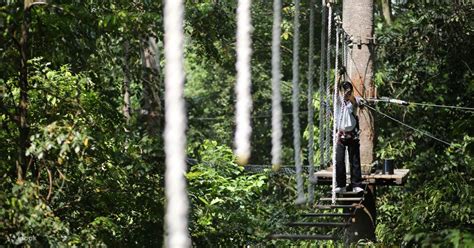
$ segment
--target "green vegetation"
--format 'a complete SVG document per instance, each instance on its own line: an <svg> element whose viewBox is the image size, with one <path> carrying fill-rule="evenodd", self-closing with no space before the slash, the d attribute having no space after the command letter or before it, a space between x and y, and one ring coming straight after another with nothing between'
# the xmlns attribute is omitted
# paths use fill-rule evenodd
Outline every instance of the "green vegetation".
<svg viewBox="0 0 474 248"><path fill-rule="evenodd" d="M0 220L0 246L61 247L67 246L158 247L163 245L164 188L163 113L163 5L161 1L138 0L97 1L53 0L44 5L38 4L25 9L23 1L0 1ZM198 162L190 163L187 175L190 204L190 231L194 244L199 247L259 245L268 246L310 245L315 243L266 240L265 236L276 230L284 230L284 223L303 210L294 206L295 186L294 178L269 172L251 174L236 165L232 153L235 68L235 1L186 1L186 97L188 116L188 156ZM377 156L381 158L388 154L396 157L397 166L412 170L408 182L404 187L381 187L378 191L377 242L373 246L454 247L474 247L474 152L473 112L411 105L407 107L380 103L375 106L378 110L451 143L447 146L374 113L378 137ZM414 102L473 107L474 88L474 6L467 4L426 4L410 2L393 5L393 24L385 24L377 11L376 18L377 49L375 82L380 95ZM270 164L271 136L270 130L271 92L271 1L254 1L252 11L254 25L252 70L254 109L251 164ZM291 50L293 5L284 0L282 34L282 80L283 112L291 112ZM292 164L293 154L290 116L284 116L283 164ZM301 57L307 56L309 10L307 1L302 1ZM305 74L308 59L301 59L302 106L306 106ZM130 112L123 108L129 94ZM316 23L317 45L321 26ZM306 115L301 115L302 127L306 126Z"/></svg>

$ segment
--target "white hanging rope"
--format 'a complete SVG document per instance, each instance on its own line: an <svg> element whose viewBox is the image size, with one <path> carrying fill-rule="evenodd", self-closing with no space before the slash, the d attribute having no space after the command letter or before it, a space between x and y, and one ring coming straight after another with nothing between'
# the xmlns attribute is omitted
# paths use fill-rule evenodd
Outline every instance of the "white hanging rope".
<svg viewBox="0 0 474 248"><path fill-rule="evenodd" d="M330 107L331 95L330 91L331 77L331 61L330 57L331 45L332 21L332 6L329 2L327 6L328 8L328 21L327 25L328 25L327 33L326 62L326 70L327 74L326 79L326 89L325 93L326 101L326 126L325 149L326 155L325 161L329 161L330 157L330 148L331 118Z"/></svg>
<svg viewBox="0 0 474 248"><path fill-rule="evenodd" d="M272 152L271 150L272 158L272 165L277 169L281 166L282 123L281 91L280 88L281 82L280 59L281 29L281 0L274 0L273 7L273 12L274 16L273 20L272 41Z"/></svg>
<svg viewBox="0 0 474 248"><path fill-rule="evenodd" d="M166 161L165 186L167 201L165 219L165 231L166 229L165 243L167 247L190 247L191 243L188 231L188 201L186 189L186 181L184 175L186 171L185 152L186 137L185 135L186 123L185 104L183 96L184 88L184 54L183 43L184 39L183 28L183 19L184 9L183 0L168 0L165 2L164 15L165 41L165 58L166 62L165 71L165 119L166 123L164 132Z"/></svg>
<svg viewBox="0 0 474 248"><path fill-rule="evenodd" d="M339 115L337 115L339 107L338 94L338 86L339 88L338 81L339 77L338 70L339 66L338 64L339 48L340 24L338 24L336 28L336 40L335 72L334 82L333 105L333 131L332 129L333 134L333 138L332 143L333 141L332 160L333 167L332 176L332 204L336 204L336 195L335 191L336 185L336 157L337 135L337 130L340 122L337 121Z"/></svg>
<svg viewBox="0 0 474 248"><path fill-rule="evenodd" d="M308 186L309 203L314 203L314 185L316 177L314 175L314 164L313 160L314 156L314 114L313 97L313 93L314 63L314 10L315 0L310 0L310 8L309 31L309 39L308 62L308 102L307 106L308 110L308 131L309 135L308 142L308 152L309 174L310 182Z"/></svg>
<svg viewBox="0 0 474 248"><path fill-rule="evenodd" d="M237 100L236 107L236 122L235 145L236 149L235 152L239 164L246 164L250 156L251 145L250 147L251 126L250 119L252 106L251 91L251 74L250 63L252 50L251 49L251 37L250 37L252 28L251 23L251 16L250 12L251 2L250 0L238 0L237 17L237 59L236 68L237 72L236 95Z"/></svg>
<svg viewBox="0 0 474 248"><path fill-rule="evenodd" d="M320 166L322 169L325 165L324 154L325 154L324 149L324 119L325 113L324 92L324 88L325 76L324 69L326 60L324 50L325 52L325 44L326 46L325 37L326 19L326 15L325 0L322 0L321 11L321 29L320 48L321 46L320 57L319 84L319 104L320 102L319 111L319 140L320 152L319 156L320 162Z"/></svg>
<svg viewBox="0 0 474 248"><path fill-rule="evenodd" d="M293 76L292 80L293 92L292 96L293 116L293 126L294 148L294 156L296 173L297 189L297 197L296 204L301 204L305 202L302 173L301 154L300 126L299 119L299 77L299 30L300 0L295 0L294 28L293 45L293 64L292 68Z"/></svg>

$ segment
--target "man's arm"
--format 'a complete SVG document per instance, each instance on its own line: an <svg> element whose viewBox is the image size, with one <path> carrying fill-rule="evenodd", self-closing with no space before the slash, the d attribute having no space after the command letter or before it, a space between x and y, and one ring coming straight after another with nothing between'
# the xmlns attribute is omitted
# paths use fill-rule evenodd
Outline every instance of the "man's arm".
<svg viewBox="0 0 474 248"><path fill-rule="evenodd" d="M356 104L354 105L362 107L366 104L365 98L364 100L363 98L358 96L356 97L352 96L350 100L352 104Z"/></svg>

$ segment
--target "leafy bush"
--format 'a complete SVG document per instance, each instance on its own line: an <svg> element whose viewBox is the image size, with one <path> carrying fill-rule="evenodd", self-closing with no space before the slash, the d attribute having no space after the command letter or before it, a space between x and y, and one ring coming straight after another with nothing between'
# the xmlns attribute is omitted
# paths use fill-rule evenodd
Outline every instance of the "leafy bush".
<svg viewBox="0 0 474 248"><path fill-rule="evenodd" d="M268 213L262 201L262 193L267 187L268 176L261 174L245 174L242 168L235 163L235 158L230 148L219 145L214 141L205 141L200 152L200 156L204 162L192 166L187 176L189 183L189 194L191 198L191 234L194 243L200 247L221 245L222 246L242 246L267 234L264 228L263 216Z"/></svg>

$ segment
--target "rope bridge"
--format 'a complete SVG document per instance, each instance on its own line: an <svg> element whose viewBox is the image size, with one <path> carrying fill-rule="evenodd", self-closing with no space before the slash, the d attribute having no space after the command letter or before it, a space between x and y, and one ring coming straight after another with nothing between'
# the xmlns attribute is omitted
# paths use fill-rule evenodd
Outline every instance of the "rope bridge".
<svg viewBox="0 0 474 248"><path fill-rule="evenodd" d="M166 247L190 247L191 243L188 231L188 202L185 177L186 165L185 147L186 139L185 133L187 120L184 109L184 39L183 26L184 0L166 0L164 12L165 40L165 128L164 136L165 140L166 168L165 182L167 203L165 220L166 240ZM307 78L308 82L308 129L309 133L308 144L308 166L303 166L301 160L301 135L299 119L300 76L299 71L300 15L300 0L294 0L292 82L292 107L293 127L294 169L282 165L282 123L281 68L281 0L273 0L272 54L272 108L271 112L272 124L272 166L275 171L283 167L283 172L295 173L297 184L297 204L306 203L303 173L307 171L309 175L308 202L312 204L314 200L314 185L318 183L314 170L314 107L313 103L314 57L314 36L315 0L310 0L309 33L309 49ZM338 91L338 82L342 79L352 81L346 70L352 49L352 38L342 27L341 19L338 15L334 18L332 1L321 0L321 53L319 71L319 168L325 168L330 161L335 165L335 149L331 148L336 146L336 131L341 101ZM237 78L235 89L237 99L235 117L236 126L235 137L235 152L239 164L246 165L251 155L251 112L252 108L251 87L251 56L252 52L250 0L239 0L237 10L237 40L236 44L237 58L236 66ZM330 197L322 198L318 201L330 201L332 205L316 205L323 209L345 208L356 209L362 204L364 196L352 197L338 197L335 192L335 166L333 166ZM406 105L405 103L419 106L447 108L464 111L473 112L474 108L409 102L391 99L369 99L365 101L396 103ZM367 105L367 108L447 145L451 144L428 133L410 126ZM333 93L331 91L331 57L333 46L335 50ZM321 226L321 223L292 223L291 226ZM345 226L349 224L350 218L356 212L346 212ZM277 238L316 238L303 235L301 237L276 235ZM335 27L335 41L332 45L333 23ZM354 202L350 205L337 205L339 202ZM318 236L317 239L331 239L334 237ZM257 166L246 166L255 170L264 168ZM338 213L331 213L327 216L334 216ZM339 69L340 56L342 70ZM313 216L323 216L319 213Z"/></svg>

